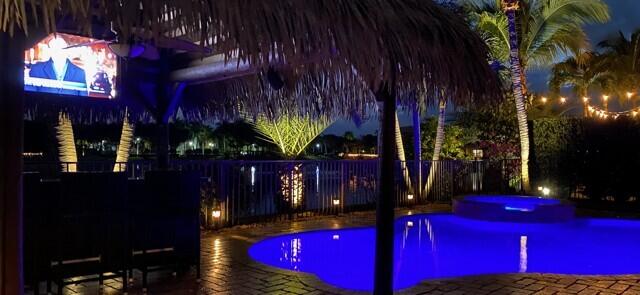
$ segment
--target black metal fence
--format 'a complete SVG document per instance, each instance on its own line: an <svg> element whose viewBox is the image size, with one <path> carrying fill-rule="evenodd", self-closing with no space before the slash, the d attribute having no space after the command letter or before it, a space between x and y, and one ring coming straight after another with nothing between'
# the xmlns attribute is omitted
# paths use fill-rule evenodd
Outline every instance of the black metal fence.
<svg viewBox="0 0 640 295"><path fill-rule="evenodd" d="M263 161L206 160L175 160L171 164L173 170L198 171L202 178L201 193L203 201L203 223L221 226L314 215L325 215L374 208L377 196L378 160ZM487 160L477 161L446 160L436 162L422 161L422 178L419 182L424 191L421 197L415 193L415 164L409 160L406 165L396 164L395 195L396 206L408 206L433 202L450 202L452 196L475 193L516 193L521 190L519 159L492 161ZM54 178L64 170L93 171L111 171L115 168L125 170L130 179L143 179L146 172L156 169L153 161L132 161L118 164L104 162L86 163L25 163L25 171L36 171ZM402 166L409 170L411 188L403 178Z"/></svg>

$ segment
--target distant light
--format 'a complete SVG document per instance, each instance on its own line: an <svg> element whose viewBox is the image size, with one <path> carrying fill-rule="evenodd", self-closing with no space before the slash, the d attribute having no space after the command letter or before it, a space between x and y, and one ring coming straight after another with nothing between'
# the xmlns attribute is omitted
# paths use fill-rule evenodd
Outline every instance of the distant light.
<svg viewBox="0 0 640 295"><path fill-rule="evenodd" d="M635 93L631 92L627 92L626 94L628 99L631 99Z"/></svg>
<svg viewBox="0 0 640 295"><path fill-rule="evenodd" d="M413 214L411 210L410 212L409 210L408 215L412 215Z"/></svg>
<svg viewBox="0 0 640 295"><path fill-rule="evenodd" d="M538 189L538 191L542 191L543 189L543 187L539 186Z"/></svg>
<svg viewBox="0 0 640 295"><path fill-rule="evenodd" d="M603 95L602 97L605 102L609 99L609 96L607 95Z"/></svg>
<svg viewBox="0 0 640 295"><path fill-rule="evenodd" d="M340 236L338 235L333 235L332 238L334 240L339 240L340 238Z"/></svg>
<svg viewBox="0 0 640 295"><path fill-rule="evenodd" d="M584 103L587 103L588 102L590 98L588 97L583 97L582 99Z"/></svg>
<svg viewBox="0 0 640 295"><path fill-rule="evenodd" d="M209 147L213 147L214 145L214 143L213 142L209 142L208 145Z"/></svg>
<svg viewBox="0 0 640 295"><path fill-rule="evenodd" d="M407 200L413 200L414 199L414 195L412 194L408 194L407 198L409 199Z"/></svg>
<svg viewBox="0 0 640 295"><path fill-rule="evenodd" d="M188 145L193 146L194 145L193 141L190 141L189 140Z"/></svg>
<svg viewBox="0 0 640 295"><path fill-rule="evenodd" d="M546 103L548 99L545 97L541 97L541 99L540 99L542 104L545 104Z"/></svg>
<svg viewBox="0 0 640 295"><path fill-rule="evenodd" d="M216 219L221 217L221 210L217 209L216 209L212 211L212 214L213 218L217 218Z"/></svg>
<svg viewBox="0 0 640 295"><path fill-rule="evenodd" d="M333 201L333 205L337 206L340 205L340 200L338 199L334 199Z"/></svg>
<svg viewBox="0 0 640 295"><path fill-rule="evenodd" d="M563 104L567 102L567 98L565 97L560 97L560 103Z"/></svg>
<svg viewBox="0 0 640 295"><path fill-rule="evenodd" d="M542 194L545 196L548 196L550 193L550 189L546 187L545 186L542 190Z"/></svg>
<svg viewBox="0 0 640 295"><path fill-rule="evenodd" d="M315 148L320 148L320 144L318 143L317 142L315 146L317 147Z"/></svg>

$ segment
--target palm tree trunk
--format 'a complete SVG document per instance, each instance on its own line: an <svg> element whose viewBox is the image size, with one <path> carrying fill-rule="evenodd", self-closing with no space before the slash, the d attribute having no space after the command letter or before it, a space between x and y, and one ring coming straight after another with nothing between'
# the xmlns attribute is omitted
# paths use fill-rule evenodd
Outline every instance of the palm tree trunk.
<svg viewBox="0 0 640 295"><path fill-rule="evenodd" d="M424 193L428 196L432 188L438 169L440 165L440 156L445 136L445 128L446 106L446 100L442 99L439 105L438 119L436 132L436 136L431 166L430 167L427 180L425 187Z"/></svg>
<svg viewBox="0 0 640 295"><path fill-rule="evenodd" d="M516 108L520 139L522 188L524 192L530 192L529 165L529 160L530 144L527 117L525 106L523 85L522 83L523 73L519 55L519 48L516 23L516 13L518 0L506 0L504 9L508 20L509 31L511 74Z"/></svg>
<svg viewBox="0 0 640 295"><path fill-rule="evenodd" d="M116 172L125 172L131 149L133 140L134 127L133 124L129 123L128 117L128 113L125 113L125 115L121 132L120 142L118 146L116 157L116 161L113 171Z"/></svg>
<svg viewBox="0 0 640 295"><path fill-rule="evenodd" d="M0 112L0 143L0 280L0 294L23 294L23 211L23 185L22 170L24 97L23 82L24 72L23 55L24 41L23 32L16 31L13 36L0 32L0 70Z"/></svg>
<svg viewBox="0 0 640 295"><path fill-rule="evenodd" d="M417 102L414 106L412 117L413 121L413 138L414 160L415 181L414 188L414 192L416 196L417 200L422 200L422 170L421 143L420 108Z"/></svg>
<svg viewBox="0 0 640 295"><path fill-rule="evenodd" d="M411 180L407 166L406 160L406 156L401 132L399 124L399 120L396 111L395 116L395 132L396 148L398 160L400 161L400 167L404 182L407 189L412 190Z"/></svg>

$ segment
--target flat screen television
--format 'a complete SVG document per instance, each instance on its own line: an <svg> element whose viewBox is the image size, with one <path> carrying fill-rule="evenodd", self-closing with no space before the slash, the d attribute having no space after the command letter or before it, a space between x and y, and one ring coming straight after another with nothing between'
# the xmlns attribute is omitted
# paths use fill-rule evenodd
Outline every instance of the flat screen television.
<svg viewBox="0 0 640 295"><path fill-rule="evenodd" d="M113 99L116 95L116 81L118 65L118 58L111 50L106 42L101 42L91 38L61 33L56 33L46 37L31 48L25 51L25 62L24 77L25 91L58 94L63 95Z"/></svg>

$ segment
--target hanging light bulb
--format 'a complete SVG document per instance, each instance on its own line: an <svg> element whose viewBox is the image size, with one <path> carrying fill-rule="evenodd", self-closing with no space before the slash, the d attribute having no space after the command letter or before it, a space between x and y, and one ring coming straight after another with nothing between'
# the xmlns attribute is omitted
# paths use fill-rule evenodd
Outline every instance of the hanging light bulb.
<svg viewBox="0 0 640 295"><path fill-rule="evenodd" d="M540 98L541 103L544 104L547 102L547 98L543 96L543 97Z"/></svg>

